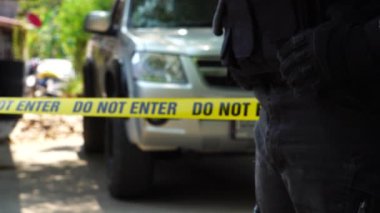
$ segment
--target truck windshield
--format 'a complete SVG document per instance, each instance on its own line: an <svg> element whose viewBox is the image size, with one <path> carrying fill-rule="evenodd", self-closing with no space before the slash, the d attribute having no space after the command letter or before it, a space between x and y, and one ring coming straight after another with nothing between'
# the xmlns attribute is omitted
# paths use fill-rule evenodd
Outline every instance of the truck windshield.
<svg viewBox="0 0 380 213"><path fill-rule="evenodd" d="M129 26L135 28L150 28L159 27L163 28L180 27L211 27L213 14L217 4L217 0L131 0L131 9L129 19Z"/></svg>

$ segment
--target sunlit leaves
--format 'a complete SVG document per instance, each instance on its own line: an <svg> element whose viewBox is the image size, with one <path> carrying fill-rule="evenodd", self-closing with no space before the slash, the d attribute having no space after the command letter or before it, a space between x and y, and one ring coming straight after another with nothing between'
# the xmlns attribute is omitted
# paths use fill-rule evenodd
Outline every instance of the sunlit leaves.
<svg viewBox="0 0 380 213"><path fill-rule="evenodd" d="M92 10L96 10L109 9L113 1L114 0L26 0L20 2L20 17L23 18L29 11L39 15L43 23L42 27L38 29L32 29L29 31L27 43L30 57L53 58L67 58L73 60L77 71L81 65L84 53L85 46L89 35L83 31L83 22L87 13Z"/></svg>

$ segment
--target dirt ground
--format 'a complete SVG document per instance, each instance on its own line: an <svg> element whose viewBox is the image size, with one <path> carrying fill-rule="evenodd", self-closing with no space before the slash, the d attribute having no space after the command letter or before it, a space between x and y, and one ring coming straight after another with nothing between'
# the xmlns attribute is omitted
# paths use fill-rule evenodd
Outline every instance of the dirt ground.
<svg viewBox="0 0 380 213"><path fill-rule="evenodd" d="M10 135L10 140L13 146L14 145L29 143L42 143L57 142L63 140L76 140L82 142L82 134L83 130L82 125L82 116L62 116L42 115L26 114L17 124L14 129Z"/></svg>
<svg viewBox="0 0 380 213"><path fill-rule="evenodd" d="M251 212L253 204L253 168L252 157L248 156L224 157L204 157L191 155L172 161L157 161L155 171L155 182L151 193L145 198L141 200L119 201L110 197L107 188L107 179L103 155L89 156L82 153L81 148L83 143L82 132L82 118L70 116L24 115L23 119L19 121L10 136L10 146L0 148L0 170L0 213L23 213L78 212L89 213L108 212L112 213L125 212L161 213L188 212L227 212ZM1 167L2 162L8 156L10 163L5 166Z"/></svg>

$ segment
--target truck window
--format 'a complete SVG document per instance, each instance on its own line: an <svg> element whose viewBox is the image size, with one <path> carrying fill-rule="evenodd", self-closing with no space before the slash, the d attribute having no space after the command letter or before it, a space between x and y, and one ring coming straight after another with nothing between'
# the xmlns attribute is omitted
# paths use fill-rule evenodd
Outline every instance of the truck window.
<svg viewBox="0 0 380 213"><path fill-rule="evenodd" d="M217 0L146 0L132 0L131 3L129 19L129 26L133 28L152 28L157 27L161 28L182 27L211 27L213 14L217 4Z"/></svg>

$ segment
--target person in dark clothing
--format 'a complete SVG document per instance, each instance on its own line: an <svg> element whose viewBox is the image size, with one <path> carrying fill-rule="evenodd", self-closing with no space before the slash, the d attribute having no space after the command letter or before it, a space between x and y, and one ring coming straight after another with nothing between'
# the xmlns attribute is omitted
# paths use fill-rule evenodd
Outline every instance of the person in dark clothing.
<svg viewBox="0 0 380 213"><path fill-rule="evenodd" d="M256 153L255 178L257 202L261 213L380 213L380 141L377 134L380 116L376 99L380 98L380 1L376 0L225 0L219 0L214 19L213 28L216 35L225 35L221 56L222 63L227 66L232 77L245 89L253 90L262 105L260 120L255 129Z"/></svg>

